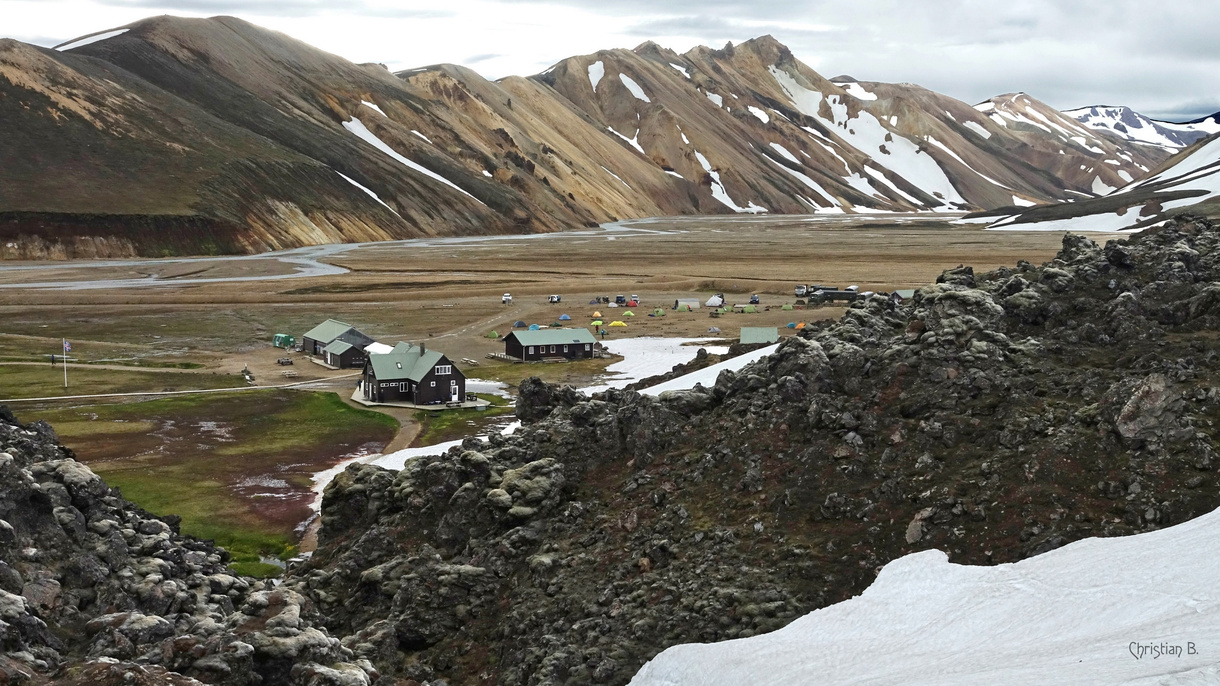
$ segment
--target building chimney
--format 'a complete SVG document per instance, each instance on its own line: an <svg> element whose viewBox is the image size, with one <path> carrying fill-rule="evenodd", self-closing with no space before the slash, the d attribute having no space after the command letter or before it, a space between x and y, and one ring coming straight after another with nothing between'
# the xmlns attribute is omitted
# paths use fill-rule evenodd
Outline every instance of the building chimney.
<svg viewBox="0 0 1220 686"><path fill-rule="evenodd" d="M422 355L426 353L426 347L422 342L419 346L420 350L420 354Z"/></svg>

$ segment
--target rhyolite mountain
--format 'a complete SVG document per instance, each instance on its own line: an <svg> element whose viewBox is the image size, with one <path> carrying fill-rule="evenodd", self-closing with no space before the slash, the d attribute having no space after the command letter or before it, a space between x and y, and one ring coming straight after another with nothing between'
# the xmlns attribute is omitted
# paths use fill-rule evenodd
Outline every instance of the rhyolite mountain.
<svg viewBox="0 0 1220 686"><path fill-rule="evenodd" d="M1175 152L1220 131L1220 113L1183 123L1177 123L1153 120L1127 107L1091 106L1067 111L1063 113L1076 119L1089 128L1107 132L1123 137L1135 145L1156 146Z"/></svg>
<svg viewBox="0 0 1220 686"><path fill-rule="evenodd" d="M6 39L0 48L0 256L19 257L253 252L327 242L380 240L432 235L551 231L631 217L738 212L795 213L989 209L1090 196L1141 175L1170 155L1164 148L1135 145L1109 131L1091 129L1025 96L986 112L918 86L823 78L769 36L717 50L700 46L680 55L652 43L565 59L539 75L489 81L463 66L437 65L393 74L379 64L357 64L232 17L189 20L161 15L50 50Z"/></svg>

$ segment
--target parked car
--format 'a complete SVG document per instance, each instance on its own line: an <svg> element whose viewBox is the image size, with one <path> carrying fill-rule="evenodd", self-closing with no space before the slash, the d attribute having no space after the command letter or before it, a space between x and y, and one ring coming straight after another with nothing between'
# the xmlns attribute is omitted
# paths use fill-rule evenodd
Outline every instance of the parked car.
<svg viewBox="0 0 1220 686"><path fill-rule="evenodd" d="M622 305L626 305L627 299L625 295L620 294L615 296L615 304Z"/></svg>
<svg viewBox="0 0 1220 686"><path fill-rule="evenodd" d="M799 284L794 288L795 297L803 297L807 295L808 291L806 285Z"/></svg>
<svg viewBox="0 0 1220 686"><path fill-rule="evenodd" d="M561 295L550 295L548 299L549 303L553 304L561 302Z"/></svg>
<svg viewBox="0 0 1220 686"><path fill-rule="evenodd" d="M755 304L755 305L760 303L760 299L758 295L754 294L753 296L752 294L749 300L749 304Z"/></svg>
<svg viewBox="0 0 1220 686"><path fill-rule="evenodd" d="M502 297L502 304L512 304L512 297L510 293L505 293Z"/></svg>

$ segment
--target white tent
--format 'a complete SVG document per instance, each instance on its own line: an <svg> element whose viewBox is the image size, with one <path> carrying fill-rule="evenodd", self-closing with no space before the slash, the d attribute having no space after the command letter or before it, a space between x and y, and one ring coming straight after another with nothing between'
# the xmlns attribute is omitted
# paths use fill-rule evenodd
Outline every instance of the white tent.
<svg viewBox="0 0 1220 686"><path fill-rule="evenodd" d="M705 306L710 307L721 307L724 303L724 299L718 295L714 295L706 301Z"/></svg>
<svg viewBox="0 0 1220 686"><path fill-rule="evenodd" d="M374 342L364 348L364 352L372 354L388 354L393 352L393 347L379 342Z"/></svg>

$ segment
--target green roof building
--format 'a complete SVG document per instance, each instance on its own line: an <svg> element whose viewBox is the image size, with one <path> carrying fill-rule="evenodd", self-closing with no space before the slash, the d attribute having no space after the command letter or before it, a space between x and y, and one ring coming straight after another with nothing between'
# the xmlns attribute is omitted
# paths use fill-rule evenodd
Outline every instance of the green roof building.
<svg viewBox="0 0 1220 686"><path fill-rule="evenodd" d="M580 328L554 329L528 331L515 331L504 337L506 355L525 361L589 359L593 357L596 339L588 329Z"/></svg>
<svg viewBox="0 0 1220 686"><path fill-rule="evenodd" d="M388 354L368 354L361 385L365 400L382 403L401 402L423 405L465 401L465 376L444 354L434 350L428 350L426 346L400 342Z"/></svg>

